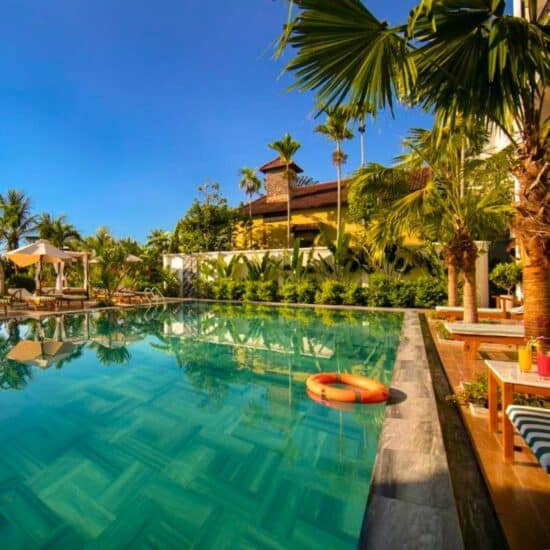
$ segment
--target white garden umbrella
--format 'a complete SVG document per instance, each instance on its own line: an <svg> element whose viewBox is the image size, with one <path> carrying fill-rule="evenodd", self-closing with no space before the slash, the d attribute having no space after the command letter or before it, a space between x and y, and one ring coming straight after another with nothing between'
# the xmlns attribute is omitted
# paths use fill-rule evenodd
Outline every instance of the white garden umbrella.
<svg viewBox="0 0 550 550"><path fill-rule="evenodd" d="M47 241L42 239L6 253L6 257L15 264L20 267L26 267L38 263L39 265L38 270L39 274L43 263L61 264L67 261L71 260L71 256L65 252L57 248ZM38 276L37 280L38 286L38 290L40 290L40 277ZM58 269L58 273L62 271L57 264Z"/></svg>

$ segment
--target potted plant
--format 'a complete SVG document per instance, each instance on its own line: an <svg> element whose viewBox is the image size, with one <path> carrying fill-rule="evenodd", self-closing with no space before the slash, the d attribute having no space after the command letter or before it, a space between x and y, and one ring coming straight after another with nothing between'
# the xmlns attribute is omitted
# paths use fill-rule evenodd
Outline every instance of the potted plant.
<svg viewBox="0 0 550 550"><path fill-rule="evenodd" d="M504 299L507 306L514 302L513 292L516 286L521 280L522 270L520 262L508 262L506 263L500 263L495 266L491 272L489 278L492 283L499 288L507 292L505 295L501 295L501 299ZM509 309L505 305L504 309Z"/></svg>
<svg viewBox="0 0 550 550"><path fill-rule="evenodd" d="M471 412L474 416L483 416L487 414L488 410L488 383L486 374L478 374L473 382L462 382L456 394L447 397L447 399L452 402L462 404L468 404Z"/></svg>

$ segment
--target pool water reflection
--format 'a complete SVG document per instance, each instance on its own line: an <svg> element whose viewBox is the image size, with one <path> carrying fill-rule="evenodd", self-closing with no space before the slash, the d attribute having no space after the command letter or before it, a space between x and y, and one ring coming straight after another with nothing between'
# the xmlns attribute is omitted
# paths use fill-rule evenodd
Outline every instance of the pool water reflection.
<svg viewBox="0 0 550 550"><path fill-rule="evenodd" d="M307 398L304 382L309 374L321 371L353 372L390 382L402 319L399 314L312 309L190 304L49 317L39 321L9 322L0 325L0 433L0 543L7 548L28 548L37 546L118 548L135 545L182 548L194 545L211 548L264 547L328 548L355 548L361 526L383 414L383 405L353 406L350 412L328 408Z"/></svg>

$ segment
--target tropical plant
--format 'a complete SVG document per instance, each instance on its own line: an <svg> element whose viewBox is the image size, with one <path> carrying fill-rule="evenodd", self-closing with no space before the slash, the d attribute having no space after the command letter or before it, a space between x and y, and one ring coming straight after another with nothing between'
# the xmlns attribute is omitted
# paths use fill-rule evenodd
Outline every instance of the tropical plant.
<svg viewBox="0 0 550 550"><path fill-rule="evenodd" d="M285 279L290 280L294 282L298 282L309 276L312 270L314 261L314 249L312 246L309 250L306 258L304 251L301 250L300 246L301 244L300 239L296 239L293 244L292 254L283 258L283 265L285 272Z"/></svg>
<svg viewBox="0 0 550 550"><path fill-rule="evenodd" d="M271 257L270 252L267 252L262 255L261 259L256 256L249 258L246 256L241 257L247 269L247 273L246 277L248 281L268 281L275 280L278 275L279 267L282 262Z"/></svg>
<svg viewBox="0 0 550 550"><path fill-rule="evenodd" d="M101 255L96 257L96 262L93 266L92 275L94 286L101 288L105 293L105 302L111 303L115 292L118 291L125 278L135 268L133 264L126 261L128 253L125 247L119 242L114 241L102 247L101 251Z"/></svg>
<svg viewBox="0 0 550 550"><path fill-rule="evenodd" d="M364 167L366 163L365 138L366 128L366 121L368 115L374 116L376 111L374 107L365 103L360 104L356 104L346 107L350 113L351 118L355 120L358 124L357 129L360 135L361 167Z"/></svg>
<svg viewBox="0 0 550 550"><path fill-rule="evenodd" d="M396 234L441 243L449 270L449 295L451 304L456 287L455 271L460 269L463 275L464 317L466 322L477 322L476 261L478 253L475 240L483 238L489 240L500 236L506 232L513 184L507 170L510 165L506 150L480 161L478 156L486 142L483 132L478 127L459 133L414 129L404 143L407 150L391 169L374 163L358 172L354 185L360 186L363 193L368 196L372 205L369 222L369 241L382 250L395 241ZM412 185L410 175L426 169L427 181L420 185Z"/></svg>
<svg viewBox="0 0 550 550"><path fill-rule="evenodd" d="M335 279L342 281L347 281L353 272L363 269L368 272L369 266L364 263L365 259L361 252L354 249L350 246L351 236L342 232L337 239L333 241L330 237L329 232L329 226L320 223L319 228L322 243L329 249L331 255L327 258L318 253L316 271L324 278Z"/></svg>
<svg viewBox="0 0 550 550"><path fill-rule="evenodd" d="M342 141L353 138L353 132L349 129L350 109L340 106L335 107L328 107L326 110L327 118L325 123L317 126L315 131L324 135L335 142L336 148L332 157L337 170L337 227L336 238L339 239L341 228L341 180L342 176L341 172L342 164L346 161L346 156L342 149Z"/></svg>
<svg viewBox="0 0 550 550"><path fill-rule="evenodd" d="M517 262L498 263L492 270L489 277L490 281L494 283L498 287L506 291L508 295L511 295L515 287L521 280L521 273L522 275L521 265Z"/></svg>
<svg viewBox="0 0 550 550"><path fill-rule="evenodd" d="M56 218L47 213L43 213L38 219L36 226L40 238L47 240L55 246L61 249L68 248L73 248L75 244L81 241L81 235L73 224L67 223L67 218L63 215Z"/></svg>
<svg viewBox="0 0 550 550"><path fill-rule="evenodd" d="M36 226L36 217L32 215L31 208L31 199L24 192L13 189L9 189L6 194L0 194L0 236L5 242L8 251L18 248L22 239L30 235Z"/></svg>
<svg viewBox="0 0 550 550"><path fill-rule="evenodd" d="M319 105L337 105L346 100L352 104L370 103L377 108L389 107L392 111L397 99L435 112L439 126L457 129L464 119L480 122L489 128L499 128L513 143L516 162L513 171L519 182L519 199L515 205L514 231L522 248L525 306L524 317L527 336L537 336L537 317L550 318L550 175L550 118L543 111L546 90L550 83L550 31L548 25L548 11L541 0L520 0L521 13L527 14L526 18L507 15L505 0L467 0L445 1L421 0L403 23L393 27L378 19L358 0L327 2L323 0L290 1L299 7L298 15L290 17L279 42L278 53L289 44L297 54L286 67L296 74L295 86L301 90L315 90ZM549 322L544 335L550 336Z"/></svg>
<svg viewBox="0 0 550 550"><path fill-rule="evenodd" d="M244 167L240 169L239 173L241 177L239 184L241 189L244 191L248 198L249 216L249 247L253 246L252 245L252 197L259 192L262 187L262 180L259 178L255 169L247 167Z"/></svg>
<svg viewBox="0 0 550 550"><path fill-rule="evenodd" d="M232 236L232 226L234 218L233 212L229 207L226 199L220 194L220 187L218 183L207 182L198 187L200 198L195 200L185 215L177 224L174 234L174 242L171 247L177 252L191 253L220 250L227 250L231 248Z"/></svg>
<svg viewBox="0 0 550 550"><path fill-rule="evenodd" d="M287 180L287 248L289 248L291 239L290 234L290 222L291 218L290 214L291 208L291 194L294 182L290 180L292 174L290 168L293 161L293 157L301 146L300 143L293 139L289 133L286 133L281 140L274 141L268 146L279 154L279 158L285 165L285 172Z"/></svg>

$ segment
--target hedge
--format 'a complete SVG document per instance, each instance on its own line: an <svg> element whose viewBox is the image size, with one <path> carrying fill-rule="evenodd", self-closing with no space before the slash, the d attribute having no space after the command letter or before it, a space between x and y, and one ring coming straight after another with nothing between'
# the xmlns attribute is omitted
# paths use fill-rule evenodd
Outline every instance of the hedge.
<svg viewBox="0 0 550 550"><path fill-rule="evenodd" d="M368 286L364 287L356 283L346 283L332 279L327 279L319 283L311 279L297 281L286 281L280 285L273 281L238 281L228 278L223 278L201 285L201 297L223 300L268 301L280 301L284 303L311 303L331 305L349 305L379 307L408 307L431 308L443 303L447 300L445 284L436 278L427 276L412 280L406 280L375 274L369 277Z"/></svg>

